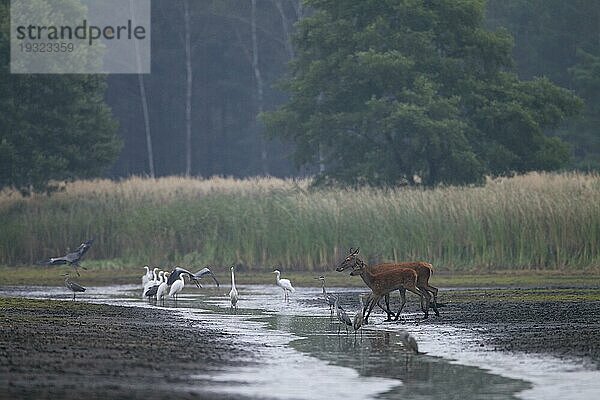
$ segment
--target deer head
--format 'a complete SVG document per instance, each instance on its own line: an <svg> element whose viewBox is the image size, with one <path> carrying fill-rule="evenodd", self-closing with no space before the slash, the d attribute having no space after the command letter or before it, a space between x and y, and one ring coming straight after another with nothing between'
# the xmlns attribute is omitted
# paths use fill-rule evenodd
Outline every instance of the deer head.
<svg viewBox="0 0 600 400"><path fill-rule="evenodd" d="M349 253L336 269L337 272L341 272L349 268L351 268L354 270L357 266L357 257L359 253L359 247L355 250L352 249L354 248L350 248L350 252Z"/></svg>

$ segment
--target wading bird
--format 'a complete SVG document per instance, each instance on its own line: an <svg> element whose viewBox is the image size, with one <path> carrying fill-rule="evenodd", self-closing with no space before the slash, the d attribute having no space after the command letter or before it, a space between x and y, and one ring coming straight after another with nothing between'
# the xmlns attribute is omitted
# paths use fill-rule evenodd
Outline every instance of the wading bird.
<svg viewBox="0 0 600 400"><path fill-rule="evenodd" d="M329 305L330 311L331 316L333 316L334 310L335 300L334 296L329 294L326 292L325 283L325 276L321 276L313 279L319 279L322 283L322 292L325 300L328 305Z"/></svg>
<svg viewBox="0 0 600 400"><path fill-rule="evenodd" d="M235 279L234 270L235 266L231 266L231 289L229 293L230 300L231 304L231 309L235 309L237 312L238 292L235 285Z"/></svg>
<svg viewBox="0 0 600 400"><path fill-rule="evenodd" d="M183 268L176 266L171 272L167 281L167 285L172 285L178 279L181 274L187 274L190 279L195 283L197 287L201 288L202 286L199 281L202 277L208 275L212 277L218 288L220 285L218 281L212 271L208 267L203 268L195 273L193 273Z"/></svg>
<svg viewBox="0 0 600 400"><path fill-rule="evenodd" d="M412 352L415 354L421 354L418 349L418 345L414 337L408 333L409 332L402 330L398 335L404 347L407 351Z"/></svg>
<svg viewBox="0 0 600 400"><path fill-rule="evenodd" d="M359 294L359 299L360 307L359 309L354 316L353 321L353 326L356 336L356 333L362 326L364 322L364 306L363 299L362 295ZM362 335L362 329L361 331L361 337Z"/></svg>
<svg viewBox="0 0 600 400"><path fill-rule="evenodd" d="M67 264L71 265L79 277L81 275L76 267L80 267L85 270L86 268L81 266L79 262L84 255L89 249L94 240L95 239L90 239L85 242L81 243L77 250L60 257L54 257L44 260L38 261L34 264L39 265L62 265Z"/></svg>
<svg viewBox="0 0 600 400"><path fill-rule="evenodd" d="M73 301L75 301L75 297L77 292L85 292L86 288L82 286L77 283L70 280L70 276L68 272L62 275L66 277L64 282L66 287L73 292Z"/></svg>
<svg viewBox="0 0 600 400"><path fill-rule="evenodd" d="M151 272L152 279L149 279L148 281L143 288L142 293L142 298L144 298L145 294L151 287L156 285L159 284L158 281L157 270L158 272L159 268L154 268Z"/></svg>
<svg viewBox="0 0 600 400"><path fill-rule="evenodd" d="M153 285L149 285L147 289L145 290L144 295L144 296L148 297L149 302L153 297L157 296L158 289L160 286L164 281L164 271L160 271L159 274L159 279Z"/></svg>
<svg viewBox="0 0 600 400"><path fill-rule="evenodd" d="M165 272L164 276L164 280L159 286L157 290L156 299L157 297L157 302L162 301L163 307L164 305L164 299L168 292L168 287L167 282L169 274L169 273Z"/></svg>
<svg viewBox="0 0 600 400"><path fill-rule="evenodd" d="M354 325L345 311L339 304L339 296L336 296L334 305L336 310L336 314L339 321L344 324L346 329L346 333L348 333L348 326L352 327ZM338 324L338 335L340 332L340 324Z"/></svg>
<svg viewBox="0 0 600 400"><path fill-rule="evenodd" d="M274 270L273 273L276 274L276 284L283 289L284 293L284 299L289 302L289 294L295 292L295 290L292 285L289 279L280 279L281 274L279 270Z"/></svg>
<svg viewBox="0 0 600 400"><path fill-rule="evenodd" d="M178 294L182 291L185 285L184 278L185 274L180 274L179 279L174 282L171 286L169 293L169 297L173 298L175 299L175 303L177 306L177 298Z"/></svg>
<svg viewBox="0 0 600 400"><path fill-rule="evenodd" d="M146 288L145 287L150 279L152 279L152 272L150 271L150 267L147 265L144 266L145 271L144 276L143 274L141 278L142 280L142 288Z"/></svg>

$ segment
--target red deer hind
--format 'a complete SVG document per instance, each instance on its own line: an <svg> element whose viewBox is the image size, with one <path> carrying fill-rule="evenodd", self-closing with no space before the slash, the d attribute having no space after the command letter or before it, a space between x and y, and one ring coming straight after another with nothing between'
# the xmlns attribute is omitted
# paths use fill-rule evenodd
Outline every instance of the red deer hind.
<svg viewBox="0 0 600 400"><path fill-rule="evenodd" d="M426 318L428 318L428 312L431 298L430 291L434 294L434 302L432 303L435 313L439 316L436 301L438 289L429 285L428 280L432 272L431 264L423 262L394 263L386 263L373 266L368 266L358 257L359 249L354 250L350 248L350 253L335 270L341 272L348 268L352 268L351 275L360 275L365 283L372 289L373 293L371 300L370 309L376 304L382 296L385 296L388 317L387 320L390 321L393 314L389 307L389 293L394 290L399 289L402 300L402 303L398 312L395 317L397 321L406 302L405 292L408 290L420 296L421 302L421 307L424 312Z"/></svg>

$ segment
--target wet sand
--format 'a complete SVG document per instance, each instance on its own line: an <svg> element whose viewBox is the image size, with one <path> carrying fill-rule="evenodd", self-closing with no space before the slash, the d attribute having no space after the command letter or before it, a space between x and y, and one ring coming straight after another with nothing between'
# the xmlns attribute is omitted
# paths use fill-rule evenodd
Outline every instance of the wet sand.
<svg viewBox="0 0 600 400"><path fill-rule="evenodd" d="M240 348L223 333L209 329L200 329L164 310L100 305L77 302L0 298L0 399L162 399L172 397L183 399L224 399L228 396L201 393L203 381L191 375L203 375L213 370L251 358L252 349Z"/></svg>

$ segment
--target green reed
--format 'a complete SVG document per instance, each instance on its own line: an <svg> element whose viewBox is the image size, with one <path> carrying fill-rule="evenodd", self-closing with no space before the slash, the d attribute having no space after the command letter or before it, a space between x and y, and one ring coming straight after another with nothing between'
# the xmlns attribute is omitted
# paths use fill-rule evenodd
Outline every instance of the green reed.
<svg viewBox="0 0 600 400"><path fill-rule="evenodd" d="M227 265L239 263L252 270L265 270L275 265L291 270L325 270L333 268L351 247L360 247L364 258L372 262L387 260L428 260L439 270L467 270L597 268L600 264L600 177L596 175L570 174L531 174L508 179L491 180L483 187L442 187L434 189L312 189L308 181L279 180L271 178L240 180L217 178L205 180L173 177L153 180L137 178L116 182L104 180L74 182L50 197L39 195L24 198L16 193L6 191L0 194L0 265L28 264L50 255L57 255L91 237L96 240L88 256L89 260L107 260L128 265Z"/></svg>

